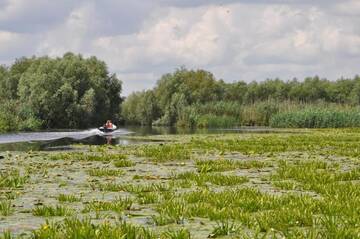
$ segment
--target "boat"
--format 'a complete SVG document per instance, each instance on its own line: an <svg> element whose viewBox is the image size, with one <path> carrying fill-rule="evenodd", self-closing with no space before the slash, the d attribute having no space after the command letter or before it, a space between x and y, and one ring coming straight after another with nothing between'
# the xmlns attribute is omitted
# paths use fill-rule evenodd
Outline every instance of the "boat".
<svg viewBox="0 0 360 239"><path fill-rule="evenodd" d="M117 126L113 124L112 123L112 128L103 127L103 126L98 128L98 130L104 133L111 133L117 129Z"/></svg>

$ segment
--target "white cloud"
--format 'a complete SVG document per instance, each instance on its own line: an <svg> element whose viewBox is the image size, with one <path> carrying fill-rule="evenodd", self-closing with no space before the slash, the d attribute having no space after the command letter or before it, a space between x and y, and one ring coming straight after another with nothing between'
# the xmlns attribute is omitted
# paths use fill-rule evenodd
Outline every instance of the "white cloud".
<svg viewBox="0 0 360 239"><path fill-rule="evenodd" d="M19 0L0 0L0 6L5 6L0 9L0 61L12 61L15 56L33 54L47 54L56 56L68 51L79 52L86 55L95 55L107 62L111 71L117 72L124 83L125 92L152 87L161 74L173 71L177 67L184 65L190 68L203 68L214 72L217 77L230 81L237 80L261 80L271 77L292 78L318 74L333 79L342 76L351 76L359 72L355 63L360 59L360 6L357 0L350 0L342 2L331 0L309 1L291 0L252 1L248 0L198 1L176 0L136 1L124 0L64 1L37 0L31 1Z"/></svg>
<svg viewBox="0 0 360 239"><path fill-rule="evenodd" d="M31 48L31 43L35 44L34 43L38 40L31 35L15 33L6 31L1 31L0 29L0 62L5 63L15 60L15 58L19 58L23 56L23 54L23 53L28 54L31 54L32 49ZM20 52L24 52L22 53L18 53Z"/></svg>

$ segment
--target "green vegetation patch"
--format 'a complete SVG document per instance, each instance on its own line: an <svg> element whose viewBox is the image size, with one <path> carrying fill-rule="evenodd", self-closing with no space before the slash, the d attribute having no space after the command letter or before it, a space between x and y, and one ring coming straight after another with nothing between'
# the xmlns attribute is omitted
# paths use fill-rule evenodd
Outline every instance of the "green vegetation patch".
<svg viewBox="0 0 360 239"><path fill-rule="evenodd" d="M222 159L219 159L215 160L198 160L196 161L196 165L198 172L202 173L209 172L219 172L240 169L261 168L263 168L267 166L270 166L270 164L263 161L257 160L245 160L239 161L241 160Z"/></svg>
<svg viewBox="0 0 360 239"><path fill-rule="evenodd" d="M77 202L81 201L81 197L75 196L77 195L67 194L60 194L57 198L59 202Z"/></svg>
<svg viewBox="0 0 360 239"><path fill-rule="evenodd" d="M96 239L117 238L121 238L138 239L142 238L147 239L156 239L156 234L144 227L137 226L123 222L114 224L107 223L93 224L90 219L66 218L64 221L53 223L46 222L40 229L33 231L32 236L33 238L42 239L77 238Z"/></svg>
<svg viewBox="0 0 360 239"><path fill-rule="evenodd" d="M227 175L223 175L218 173L215 174L207 173L186 172L184 173L178 174L174 177L177 179L189 180L194 181L196 182L198 186L203 186L207 184L205 183L209 183L220 186L229 186L236 185L248 182L250 180L246 177L242 176Z"/></svg>
<svg viewBox="0 0 360 239"><path fill-rule="evenodd" d="M5 188L19 188L23 187L26 182L27 182L29 177L27 176L22 176L18 170L9 170L8 172L4 172L0 173L0 189Z"/></svg>
<svg viewBox="0 0 360 239"><path fill-rule="evenodd" d="M86 204L84 209L83 212L100 211L109 211L122 212L125 210L130 210L133 203L133 200L129 198L118 198L112 201L93 201Z"/></svg>
<svg viewBox="0 0 360 239"><path fill-rule="evenodd" d="M130 167L135 165L136 164L132 161L128 160L125 158L121 159L118 159L113 162L114 166L117 167Z"/></svg>
<svg viewBox="0 0 360 239"><path fill-rule="evenodd" d="M96 168L88 170L88 174L91 176L103 177L110 176L120 176L124 174L124 171L120 170L104 168Z"/></svg>
<svg viewBox="0 0 360 239"><path fill-rule="evenodd" d="M8 216L13 214L14 210L14 208L12 206L12 201L10 200L0 200L0 215L4 216Z"/></svg>
<svg viewBox="0 0 360 239"><path fill-rule="evenodd" d="M62 160L83 161L96 161L107 162L114 161L123 160L127 158L127 156L122 154L118 154L104 153L100 154L90 153L78 152L74 152L72 153L58 153L50 156L51 161L52 160Z"/></svg>
<svg viewBox="0 0 360 239"><path fill-rule="evenodd" d="M138 150L137 155L143 157L149 158L151 160L155 162L179 161L185 160L189 160L191 157L192 151L190 147L188 145L184 144L159 144L155 145L145 145Z"/></svg>
<svg viewBox="0 0 360 239"><path fill-rule="evenodd" d="M37 206L32 210L32 214L35 216L51 217L54 216L68 216L73 214L75 212L71 209L61 205L51 206L43 205L45 206Z"/></svg>
<svg viewBox="0 0 360 239"><path fill-rule="evenodd" d="M341 108L337 109L317 108L307 108L309 109L297 110L299 111L284 112L273 115L270 121L270 126L280 128L329 128L352 127L360 127L360 111L356 109L345 110Z"/></svg>
<svg viewBox="0 0 360 239"><path fill-rule="evenodd" d="M1 174L0 206L1 226L4 231L3 237L12 238L23 232L30 238L189 238L359 238L360 206L360 170L358 145L360 141L359 129L326 130L308 130L265 135L255 134L194 135L183 137L166 136L179 141L164 144L140 145L129 147L127 152L134 154L138 151L141 157L132 156L131 160L126 158L113 158L117 148L81 153L74 153L75 157L86 157L90 155L103 156L109 154L111 158L104 161L106 165L82 159L75 163L69 154L69 160L49 161L54 152L45 152L34 157L24 157L7 154L3 166L16 169ZM47 218L34 218L39 216L44 217L60 217L51 219L58 222L48 222L34 231L23 231L24 225L35 227ZM186 162L170 162L184 152L189 152ZM29 211L22 205L29 202L38 206ZM49 204L55 199L62 203L58 206ZM17 220L13 229L14 221L25 216L31 220ZM66 217L74 215L75 211L80 219ZM115 167L116 162L120 162L119 167L130 167L125 169ZM121 173L126 170L126 176L118 177ZM23 187L31 179L29 188ZM62 187L61 192L57 192L60 183ZM149 148L146 157L144 152L145 148ZM92 177L86 177L86 173L91 173ZM29 176L21 175L24 170ZM80 192L81 197L73 193ZM128 224L130 221L139 225ZM151 225L152 231L146 228ZM101 178L96 176L110 176ZM46 205L39 205L43 201Z"/></svg>

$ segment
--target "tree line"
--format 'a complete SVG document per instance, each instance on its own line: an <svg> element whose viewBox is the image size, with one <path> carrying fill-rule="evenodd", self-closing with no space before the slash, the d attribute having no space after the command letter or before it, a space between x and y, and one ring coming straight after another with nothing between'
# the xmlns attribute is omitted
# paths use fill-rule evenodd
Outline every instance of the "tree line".
<svg viewBox="0 0 360 239"><path fill-rule="evenodd" d="M0 131L4 131L29 130L43 128L82 128L91 127L95 125L102 124L106 119L119 118L121 99L120 95L122 87L121 81L117 78L115 74L110 74L105 63L99 60L95 57L84 58L83 56L71 53L67 53L61 57L56 58L44 57L19 58L10 67L0 66Z"/></svg>
<svg viewBox="0 0 360 239"><path fill-rule="evenodd" d="M306 78L302 81L295 79L285 81L278 79L268 79L262 82L251 82L237 81L229 83L216 79L212 73L204 70L190 70L181 67L174 72L162 76L153 89L134 93L128 96L122 105L122 116L127 123L146 125L156 124L160 125L199 126L205 127L212 126L259 125L269 125L271 115L287 110L314 107L334 107L329 105L346 105L350 107L356 107L360 102L360 76L348 79L343 78L332 81L315 76Z"/></svg>
<svg viewBox="0 0 360 239"><path fill-rule="evenodd" d="M98 126L108 119L128 124L143 125L159 125L193 127L230 127L244 125L269 125L273 122L272 118L281 119L287 114L273 118L276 114L293 111L297 111L298 115L303 115L304 121L308 122L307 115L316 115L319 110L328 109L356 109L360 102L360 77L344 78L332 81L317 76L306 78L302 81L295 79L290 80L270 79L260 82L235 81L230 84L221 79L216 79L211 72L203 70L190 70L183 67L162 76L157 82L153 89L131 93L126 99L121 97L122 84L115 74L109 72L106 63L93 56L88 58L71 53L66 53L62 57L52 58L46 57L19 58L10 66L0 66L0 131L31 130L45 128L86 128ZM298 114L306 109L309 114ZM328 116L333 114L324 113ZM295 119L300 118L291 116Z"/></svg>

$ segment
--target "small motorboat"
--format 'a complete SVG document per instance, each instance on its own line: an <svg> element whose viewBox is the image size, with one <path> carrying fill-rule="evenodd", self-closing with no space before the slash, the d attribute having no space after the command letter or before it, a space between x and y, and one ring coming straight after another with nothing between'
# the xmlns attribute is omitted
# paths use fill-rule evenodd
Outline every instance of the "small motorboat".
<svg viewBox="0 0 360 239"><path fill-rule="evenodd" d="M104 126L98 128L98 130L99 130L104 133L110 133L116 130L117 128L116 124L115 126L113 123L111 128L106 127L102 127Z"/></svg>

